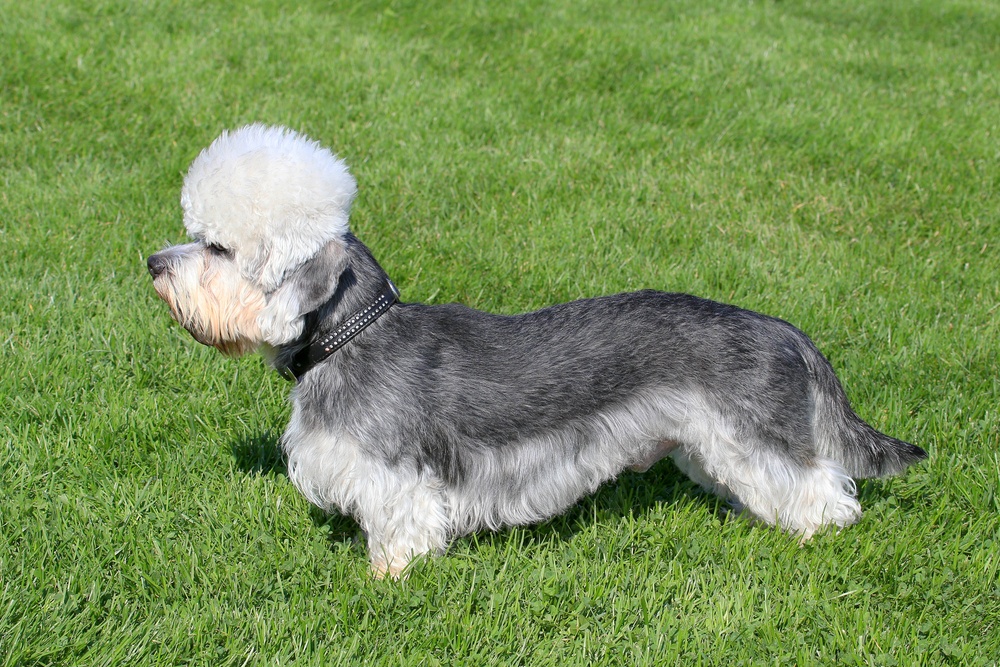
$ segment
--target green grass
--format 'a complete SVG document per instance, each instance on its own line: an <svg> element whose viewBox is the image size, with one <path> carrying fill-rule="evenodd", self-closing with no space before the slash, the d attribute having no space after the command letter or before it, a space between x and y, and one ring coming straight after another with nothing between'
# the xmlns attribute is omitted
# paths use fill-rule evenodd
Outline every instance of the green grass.
<svg viewBox="0 0 1000 667"><path fill-rule="evenodd" d="M510 3L394 2L365 3L11 2L0 1L0 553L0 665L324 664L997 665L1000 654L1000 218L1000 6L989 0L836 0ZM881 429L926 447L932 458L898 479L860 484L865 516L858 525L800 547L786 535L732 518L665 462L643 476L628 473L547 524L458 540L445 557L421 563L405 583L372 581L353 521L312 511L286 478L275 444L288 415L287 384L253 358L230 361L194 343L156 299L145 271L144 256L183 237L177 197L185 167L222 129L257 120L291 125L331 146L348 161L361 186L352 222L411 301L457 302L512 313L558 301L644 287L692 292L784 317L808 332L836 366L859 413Z"/></svg>

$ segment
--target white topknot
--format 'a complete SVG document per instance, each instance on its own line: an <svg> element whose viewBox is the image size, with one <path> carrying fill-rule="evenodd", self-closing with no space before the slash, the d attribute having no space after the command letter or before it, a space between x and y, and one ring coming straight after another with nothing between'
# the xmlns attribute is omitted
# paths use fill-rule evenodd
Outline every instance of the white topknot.
<svg viewBox="0 0 1000 667"><path fill-rule="evenodd" d="M290 129L257 123L223 133L193 161L186 176L181 195L185 226L190 236L234 251L242 270L266 290L274 290L286 274L313 256L327 243L348 233L350 208L357 190L356 182L344 162L318 143Z"/></svg>

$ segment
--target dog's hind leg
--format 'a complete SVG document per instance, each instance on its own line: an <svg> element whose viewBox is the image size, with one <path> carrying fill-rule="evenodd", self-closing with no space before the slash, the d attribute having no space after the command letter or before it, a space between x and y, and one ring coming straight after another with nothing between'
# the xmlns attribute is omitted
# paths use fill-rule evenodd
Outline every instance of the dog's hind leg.
<svg viewBox="0 0 1000 667"><path fill-rule="evenodd" d="M861 515L860 505L855 497L855 484L842 466L830 459L815 457L808 461L798 461L778 448L758 445L747 448L721 447L704 448L693 451L687 447L676 450L671 454L678 467L703 488L727 499L737 508L770 525L777 525L806 539L823 526L831 524L842 527L855 522Z"/></svg>
<svg viewBox="0 0 1000 667"><path fill-rule="evenodd" d="M739 503L756 518L800 535L804 541L820 528L831 524L841 527L854 523L861 516L861 508L855 496L855 485L841 465L829 459L817 457L807 463L800 463L786 456L768 453L754 458L740 466L741 478L730 485Z"/></svg>
<svg viewBox="0 0 1000 667"><path fill-rule="evenodd" d="M445 496L441 485L423 474L387 476L387 484L380 499L372 498L366 507L359 507L358 520L366 534L372 573L378 579L387 575L393 578L406 577L405 570L414 558L426 554L440 554L444 552L450 532Z"/></svg>

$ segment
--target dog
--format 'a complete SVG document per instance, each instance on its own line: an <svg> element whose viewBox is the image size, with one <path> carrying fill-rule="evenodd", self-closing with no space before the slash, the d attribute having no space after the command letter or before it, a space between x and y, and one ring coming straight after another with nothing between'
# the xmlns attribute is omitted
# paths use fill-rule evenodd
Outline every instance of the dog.
<svg viewBox="0 0 1000 667"><path fill-rule="evenodd" d="M627 469L640 472L667 456L694 481L752 517L807 539L822 526L846 527L861 516L853 479L894 475L927 456L924 449L880 433L855 414L830 364L805 334L783 320L689 295L648 290L579 300L516 316L493 315L456 304L432 305L399 302L399 292L367 247L351 233L348 220L357 185L344 162L318 143L290 129L256 124L221 134L190 166L181 193L184 224L192 242L167 248L147 258L154 287L175 318L198 341L235 357L258 349L271 366L293 381L291 420L281 439L290 480L313 505L353 516L365 532L373 575L401 577L416 557L444 552L451 539L474 531L535 523L555 516Z"/></svg>

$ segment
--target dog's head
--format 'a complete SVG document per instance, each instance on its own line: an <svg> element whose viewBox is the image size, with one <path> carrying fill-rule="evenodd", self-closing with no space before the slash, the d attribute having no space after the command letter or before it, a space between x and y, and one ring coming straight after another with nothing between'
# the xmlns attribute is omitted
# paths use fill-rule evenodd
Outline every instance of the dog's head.
<svg viewBox="0 0 1000 667"><path fill-rule="evenodd" d="M193 242L171 247L149 257L147 263L157 293L170 307L173 317L199 341L236 357L264 344L278 346L295 340L302 332L303 316L330 298L346 261L345 240L349 232L348 219L357 184L344 163L325 148L290 129L256 124L222 134L194 160L185 179L181 195L185 227Z"/></svg>

